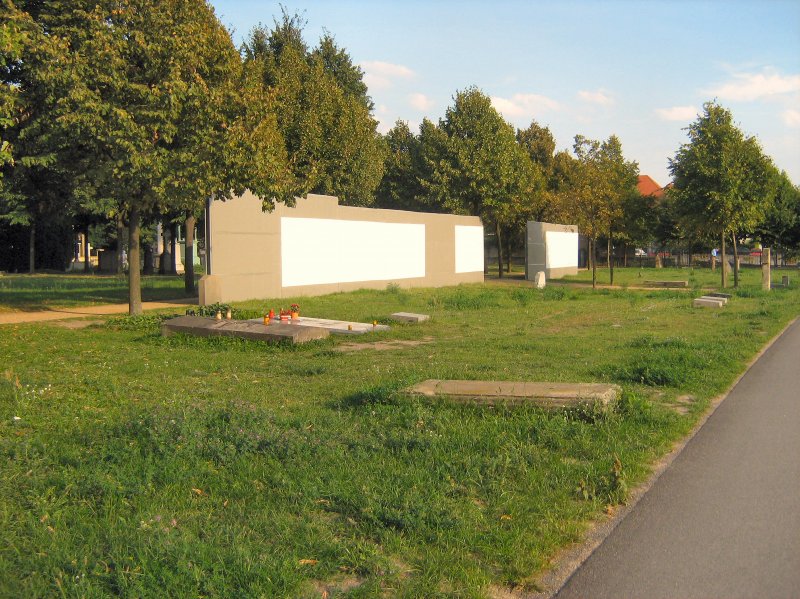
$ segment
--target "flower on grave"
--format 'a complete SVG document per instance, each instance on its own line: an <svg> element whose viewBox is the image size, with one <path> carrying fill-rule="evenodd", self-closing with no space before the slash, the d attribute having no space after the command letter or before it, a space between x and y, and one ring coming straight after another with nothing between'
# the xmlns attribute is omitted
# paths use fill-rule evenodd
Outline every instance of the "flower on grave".
<svg viewBox="0 0 800 599"><path fill-rule="evenodd" d="M300 309L300 307L298 304L294 303L290 305L290 309L292 313L296 312L299 313Z"/></svg>

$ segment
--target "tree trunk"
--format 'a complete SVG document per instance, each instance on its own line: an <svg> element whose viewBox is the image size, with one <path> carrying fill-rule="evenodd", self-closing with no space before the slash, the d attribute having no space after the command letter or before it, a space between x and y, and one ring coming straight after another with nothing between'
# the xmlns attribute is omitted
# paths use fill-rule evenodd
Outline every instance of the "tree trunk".
<svg viewBox="0 0 800 599"><path fill-rule="evenodd" d="M170 228L167 224L162 222L161 227L161 239L162 251L159 257L159 263L158 274L163 275L169 274L169 265L170 259L168 255L170 246Z"/></svg>
<svg viewBox="0 0 800 599"><path fill-rule="evenodd" d="M724 232L721 236L721 285L723 289L727 287L727 268L726 245Z"/></svg>
<svg viewBox="0 0 800 599"><path fill-rule="evenodd" d="M613 253L613 245L611 239L611 234L609 234L608 248L609 260L608 259L609 265L610 285L613 286L614 282L614 261L612 253Z"/></svg>
<svg viewBox="0 0 800 599"><path fill-rule="evenodd" d="M115 273L118 274L122 273L124 269L124 261L123 257L124 249L124 232L125 228L124 221L121 214L118 215L116 224L117 228L117 238L116 261Z"/></svg>
<svg viewBox="0 0 800 599"><path fill-rule="evenodd" d="M31 222L29 234L29 274L35 274L35 254L36 232L36 227L35 220L32 220Z"/></svg>
<svg viewBox="0 0 800 599"><path fill-rule="evenodd" d="M177 275L177 254L176 250L177 246L177 223L170 223L170 249L169 270L169 274L174 276Z"/></svg>
<svg viewBox="0 0 800 599"><path fill-rule="evenodd" d="M624 246L624 253L623 264L626 269L628 266L628 250L629 248L627 243L625 243Z"/></svg>
<svg viewBox="0 0 800 599"><path fill-rule="evenodd" d="M596 239L592 239L590 242L590 249L592 268L592 288L595 289L596 287L596 265L597 261L596 250Z"/></svg>
<svg viewBox="0 0 800 599"><path fill-rule="evenodd" d="M736 235L735 232L732 236L733 243L734 259L734 288L738 288L739 284L739 265L738 246L737 242Z"/></svg>
<svg viewBox="0 0 800 599"><path fill-rule="evenodd" d="M194 266L194 231L196 223L196 217L187 211L185 222L185 258L184 277L185 291L191 295L195 295Z"/></svg>
<svg viewBox="0 0 800 599"><path fill-rule="evenodd" d="M142 275L154 275L154 259L155 255L153 242L149 242L144 244L143 253L143 264Z"/></svg>
<svg viewBox="0 0 800 599"><path fill-rule="evenodd" d="M88 223L85 227L83 232L84 236L83 242L84 262L84 272L88 274L91 270L90 252L89 243L89 227Z"/></svg>
<svg viewBox="0 0 800 599"><path fill-rule="evenodd" d="M129 315L139 315L143 313L141 291L140 258L140 216L138 208L131 207L129 221Z"/></svg>
<svg viewBox="0 0 800 599"><path fill-rule="evenodd" d="M506 271L510 276L512 264L512 241L511 243L512 237L509 233L506 243Z"/></svg>
<svg viewBox="0 0 800 599"><path fill-rule="evenodd" d="M499 223L495 223L496 241L497 248L498 254L498 272L499 278L503 278L503 257L501 236L501 232Z"/></svg>

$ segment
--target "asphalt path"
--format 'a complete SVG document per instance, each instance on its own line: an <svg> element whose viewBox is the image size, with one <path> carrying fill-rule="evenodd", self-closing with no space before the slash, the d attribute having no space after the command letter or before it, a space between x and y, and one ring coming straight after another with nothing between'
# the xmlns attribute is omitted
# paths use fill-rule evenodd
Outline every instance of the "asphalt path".
<svg viewBox="0 0 800 599"><path fill-rule="evenodd" d="M800 323L799 319L761 356L641 500L555 595L559 598L706 598L761 598L800 597Z"/></svg>

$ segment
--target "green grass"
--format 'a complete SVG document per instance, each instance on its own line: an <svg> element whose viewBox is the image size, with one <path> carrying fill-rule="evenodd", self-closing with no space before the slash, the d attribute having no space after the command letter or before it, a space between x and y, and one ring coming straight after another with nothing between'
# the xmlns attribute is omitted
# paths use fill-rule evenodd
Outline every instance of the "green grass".
<svg viewBox="0 0 800 599"><path fill-rule="evenodd" d="M124 303L128 301L127 277L123 275L29 275L5 274L0 277L0 311L20 310L33 311L113 303ZM144 301L158 301L185 297L183 276L142 276L142 297Z"/></svg>
<svg viewBox="0 0 800 599"><path fill-rule="evenodd" d="M533 588L536 575L559 548L580 538L586 524L646 477L653 462L690 429L711 399L726 388L756 351L800 311L800 291L746 289L723 310L694 310L686 293L476 285L441 289L366 291L298 299L304 315L370 321L397 311L427 312L433 319L421 325L402 325L356 341L402 339L432 342L393 351L335 352L354 338L339 337L294 348L233 340L159 336L157 314L74 330L46 323L0 327L0 596L176 596L319 597L327 588L331 597L485 597L495 588ZM550 413L533 408L485 409L406 399L395 391L427 378L619 382L625 397L611 414L582 411ZM292 300L237 303L239 309L260 312ZM673 410L677 397L688 394L697 398L686 415Z"/></svg>
<svg viewBox="0 0 800 599"><path fill-rule="evenodd" d="M637 268L632 266L627 268L614 268L614 286L642 286L648 280L668 281L687 280L691 288L719 288L721 284L721 274L719 268L713 272L708 268L693 268L689 267L675 268ZM761 287L761 270L757 267L743 267L740 272L740 287ZM800 278L800 270L796 267L786 267L777 269L773 267L770 272L773 283L780 283L782 275L789 275L796 283ZM581 269L577 275L565 277L561 279L568 282L591 283L592 275L591 270ZM598 268L597 275L597 284L606 285L610 282L609 273L607 268ZM731 272L728 283L729 288L733 289L733 273Z"/></svg>

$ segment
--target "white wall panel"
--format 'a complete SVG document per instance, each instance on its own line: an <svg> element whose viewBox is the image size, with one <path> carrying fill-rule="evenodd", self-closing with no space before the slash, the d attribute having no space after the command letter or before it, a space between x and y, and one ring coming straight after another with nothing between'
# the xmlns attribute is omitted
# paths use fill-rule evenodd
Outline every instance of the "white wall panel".
<svg viewBox="0 0 800 599"><path fill-rule="evenodd" d="M578 257L579 237L578 233L553 231L545 231L546 255L546 266L548 269L573 267L577 267L578 261Z"/></svg>
<svg viewBox="0 0 800 599"><path fill-rule="evenodd" d="M484 234L483 227L477 226L467 226L455 225L455 273L483 272L484 268Z"/></svg>
<svg viewBox="0 0 800 599"><path fill-rule="evenodd" d="M308 218L281 217L281 251L282 283L284 287L308 285L403 279L425 277L425 225Z"/></svg>

